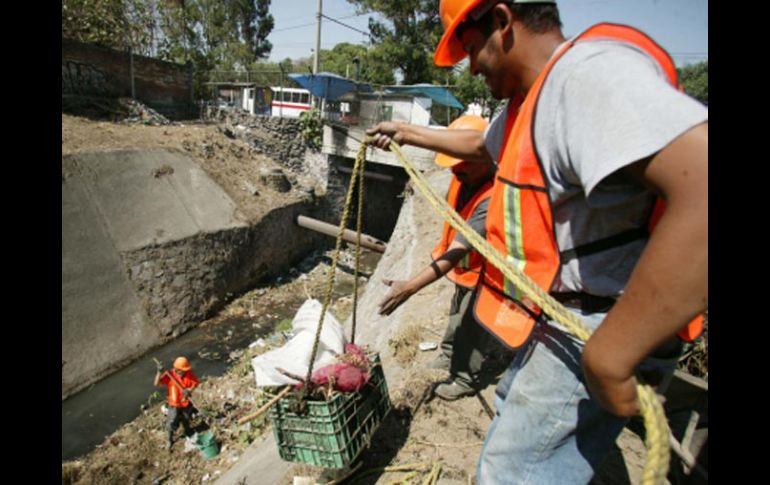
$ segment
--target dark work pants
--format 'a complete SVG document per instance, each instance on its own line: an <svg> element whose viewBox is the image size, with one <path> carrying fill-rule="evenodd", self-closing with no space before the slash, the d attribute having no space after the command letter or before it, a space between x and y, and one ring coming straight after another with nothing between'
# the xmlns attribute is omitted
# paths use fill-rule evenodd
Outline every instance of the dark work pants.
<svg viewBox="0 0 770 485"><path fill-rule="evenodd" d="M450 369L451 377L461 385L478 388L478 379L485 357L494 352L504 352L504 347L474 319L471 304L473 300L474 291L457 285L451 304L448 325L441 346L442 353L451 360Z"/></svg>
<svg viewBox="0 0 770 485"><path fill-rule="evenodd" d="M190 423L193 406L190 405L183 408L168 406L168 411L166 423L166 428L168 435L168 440L173 442L173 436L175 431L181 422L185 435L190 435L191 430L190 427Z"/></svg>

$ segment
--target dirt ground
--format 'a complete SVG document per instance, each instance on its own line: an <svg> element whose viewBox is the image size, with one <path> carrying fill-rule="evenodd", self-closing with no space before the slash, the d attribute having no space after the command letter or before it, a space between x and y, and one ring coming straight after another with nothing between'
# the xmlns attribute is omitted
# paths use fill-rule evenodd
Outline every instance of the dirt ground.
<svg viewBox="0 0 770 485"><path fill-rule="evenodd" d="M307 196L308 189L296 186L297 177L273 160L257 153L246 142L226 137L216 124L194 123L178 123L157 126L123 122L95 121L85 118L62 114L62 157L85 151L162 148L187 154L194 160L224 189L237 205L240 217L246 222L258 221L271 208L285 205ZM298 190L279 192L266 185L262 180L261 173L273 169L281 169Z"/></svg>

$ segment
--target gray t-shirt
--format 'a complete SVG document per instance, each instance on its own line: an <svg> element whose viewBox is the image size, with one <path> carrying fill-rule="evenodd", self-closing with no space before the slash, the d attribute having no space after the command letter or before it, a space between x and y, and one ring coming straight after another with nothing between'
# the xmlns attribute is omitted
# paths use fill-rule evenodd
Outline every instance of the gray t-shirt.
<svg viewBox="0 0 770 485"><path fill-rule="evenodd" d="M556 237L560 250L565 251L633 229L645 227L655 198L653 193L619 169L656 153L684 132L708 119L708 109L695 100L679 92L669 84L656 61L637 47L611 40L579 42L555 64L542 89L535 116L535 144L550 188L549 195L553 205ZM580 291L599 296L617 296L621 294L646 242L643 238L620 246L586 256L562 258L563 266L551 290L558 292ZM493 159L498 159L504 138L506 109L492 121L485 134L486 147Z"/></svg>

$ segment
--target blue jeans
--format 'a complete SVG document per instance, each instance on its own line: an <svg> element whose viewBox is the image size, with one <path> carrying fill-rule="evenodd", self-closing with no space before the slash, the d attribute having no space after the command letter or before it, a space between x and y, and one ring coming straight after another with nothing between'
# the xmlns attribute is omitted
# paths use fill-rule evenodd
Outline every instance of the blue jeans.
<svg viewBox="0 0 770 485"><path fill-rule="evenodd" d="M581 362L582 344L550 324L538 323L528 341L519 351L498 385L495 400L497 414L489 428L477 467L477 480L480 485L515 484L587 484L628 420L608 413L589 397L582 374ZM646 361L639 368L654 368L665 381L673 372L676 363L675 359ZM605 313L585 314L573 309L590 329L595 329L605 317Z"/></svg>

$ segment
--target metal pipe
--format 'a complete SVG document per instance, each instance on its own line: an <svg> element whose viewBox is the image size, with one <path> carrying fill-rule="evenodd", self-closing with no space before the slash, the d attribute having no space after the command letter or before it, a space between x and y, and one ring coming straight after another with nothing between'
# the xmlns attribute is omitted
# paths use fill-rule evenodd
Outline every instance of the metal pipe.
<svg viewBox="0 0 770 485"><path fill-rule="evenodd" d="M329 236L336 237L339 229L337 226L315 219L302 215L298 215L295 222L301 227L315 231ZM387 246L385 242L379 240L373 237L362 233L360 241L361 246L370 250L380 253L384 253ZM355 244L356 240L356 232L346 228L343 234L343 239L348 242Z"/></svg>
<svg viewBox="0 0 770 485"><path fill-rule="evenodd" d="M387 182L395 182L395 177L390 175L382 174L371 172L364 171L365 178ZM345 173L350 174L352 173L352 169L344 166L338 166L337 169L341 172Z"/></svg>

